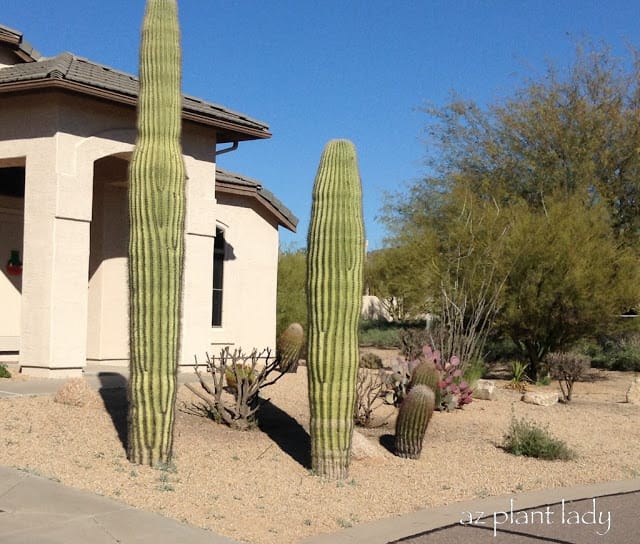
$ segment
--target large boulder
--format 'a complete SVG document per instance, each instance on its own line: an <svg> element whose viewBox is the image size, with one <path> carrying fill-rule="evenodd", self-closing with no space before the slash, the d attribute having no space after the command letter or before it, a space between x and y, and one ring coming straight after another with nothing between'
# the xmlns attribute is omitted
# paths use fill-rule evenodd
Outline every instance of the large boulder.
<svg viewBox="0 0 640 544"><path fill-rule="evenodd" d="M523 402L529 403L542 406L551 406L557 403L559 399L559 395L558 392L527 391L523 394L522 399Z"/></svg>
<svg viewBox="0 0 640 544"><path fill-rule="evenodd" d="M479 379L476 383L473 392L473 399L488 400L497 400L497 390L495 384L495 382L491 380Z"/></svg>

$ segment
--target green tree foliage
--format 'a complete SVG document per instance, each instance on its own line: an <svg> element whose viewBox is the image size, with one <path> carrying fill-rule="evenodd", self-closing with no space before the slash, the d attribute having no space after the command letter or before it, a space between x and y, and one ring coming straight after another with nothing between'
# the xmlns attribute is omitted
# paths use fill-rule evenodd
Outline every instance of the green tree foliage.
<svg viewBox="0 0 640 544"><path fill-rule="evenodd" d="M626 69L624 60L613 58L608 49L587 49L579 47L574 63L565 74L551 67L539 81L530 80L510 98L484 109L472 102L456 98L442 108L426 107L425 111L431 120L427 130L433 150L429 162L436 174L413 188L412 194L419 195L421 201L434 198L463 181L482 198L495 200L503 206L521 198L532 206L541 207L546 196L560 192L570 194L579 191L589 191L609 205L614 231L628 242L636 243L640 232L640 58L637 51L632 51L631 67Z"/></svg>
<svg viewBox="0 0 640 544"><path fill-rule="evenodd" d="M277 334L279 335L292 323L300 323L305 331L307 327L307 312L305 288L306 282L306 253L305 249L285 248L279 252L278 269L277 306Z"/></svg>
<svg viewBox="0 0 640 544"><path fill-rule="evenodd" d="M608 50L578 50L574 65L565 73L551 68L539 81L530 80L510 98L485 108L456 97L444 107L425 107L429 120L427 131L430 141L429 176L389 200L384 214L392 234L390 244L405 250L416 249L420 258L410 262L418 281L430 300L451 299L458 308L461 301L471 301L473 307L499 293L496 320L489 316L495 331L511 335L534 368L547 351L562 349L583 336L608 330L615 316L635 305L639 297L636 275L640 228L640 64L635 51L631 68L611 56ZM436 312L442 312L446 305L436 303Z"/></svg>
<svg viewBox="0 0 640 544"><path fill-rule="evenodd" d="M613 232L606 205L586 203L578 194L568 198L547 199L544 211L522 205L509 233L503 261L509 270L502 297L503 305L498 324L515 341L530 364L530 374L536 378L540 362L548 352L564 349L583 338L607 331L613 327L617 316L637 300L637 257L628 249L620 246Z"/></svg>
<svg viewBox="0 0 640 544"><path fill-rule="evenodd" d="M184 248L185 172L180 142L181 128L181 54L177 7L176 0L147 0L140 51L140 94L138 108L136 145L130 166L129 205L130 227L129 255L130 327L130 362L128 433L128 457L131 462L152 465L171 462L179 348Z"/></svg>

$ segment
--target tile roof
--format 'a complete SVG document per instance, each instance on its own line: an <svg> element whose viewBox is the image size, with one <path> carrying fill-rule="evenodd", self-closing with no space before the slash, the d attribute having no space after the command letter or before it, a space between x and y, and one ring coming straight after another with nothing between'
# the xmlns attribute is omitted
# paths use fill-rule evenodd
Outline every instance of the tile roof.
<svg viewBox="0 0 640 544"><path fill-rule="evenodd" d="M5 43L11 46L18 57L24 62L32 62L36 61L41 57L40 53L36 50L27 42L23 38L23 34L20 32L3 25L0 25L0 43Z"/></svg>
<svg viewBox="0 0 640 544"><path fill-rule="evenodd" d="M138 79L134 76L68 53L63 53L55 57L42 59L37 62L22 63L0 69L0 90L5 86L14 84L36 82L67 82L94 89L107 91L133 100L137 99L139 87ZM186 117L190 114L195 118L207 120L212 124L217 124L231 132L238 131L235 137L230 136L226 139L219 139L219 142L270 137L269 127L264 123L216 104L185 95L183 99L183 111Z"/></svg>
<svg viewBox="0 0 640 544"><path fill-rule="evenodd" d="M216 190L235 189L228 192L239 194L245 194L256 197L277 215L280 223L293 232L295 232L298 224L298 219L272 192L267 189L258 181L220 168L216 168Z"/></svg>

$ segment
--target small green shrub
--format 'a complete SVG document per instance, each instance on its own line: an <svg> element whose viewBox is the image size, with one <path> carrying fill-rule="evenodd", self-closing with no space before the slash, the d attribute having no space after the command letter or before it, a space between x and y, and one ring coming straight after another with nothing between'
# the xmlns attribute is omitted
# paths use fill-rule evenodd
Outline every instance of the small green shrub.
<svg viewBox="0 0 640 544"><path fill-rule="evenodd" d="M514 416L511 421L510 426L504 437L503 448L508 452L518 456L525 456L548 460L569 460L575 458L575 453L566 445L564 441L554 438L549 432L547 428L540 428L534 423L525 419L518 419Z"/></svg>
<svg viewBox="0 0 640 544"><path fill-rule="evenodd" d="M467 365L463 372L463 377L466 382L473 388L478 380L482 378L487 370L487 366L482 359L474 359Z"/></svg>
<svg viewBox="0 0 640 544"><path fill-rule="evenodd" d="M368 346L382 348L399 348L401 344L399 334L401 327L398 323L372 320L362 320L359 326L359 346Z"/></svg>
<svg viewBox="0 0 640 544"><path fill-rule="evenodd" d="M11 378L11 374L9 370L7 368L5 364L1 363L0 364L0 378Z"/></svg>
<svg viewBox="0 0 640 544"><path fill-rule="evenodd" d="M381 358L377 355L373 353L363 353L360 358L360 368L372 369L376 370L383 367L383 362Z"/></svg>
<svg viewBox="0 0 640 544"><path fill-rule="evenodd" d="M510 383L510 387L517 390L524 391L526 388L526 384L530 381L527 375L527 370L529 365L518 360L516 360L511 362L511 366L512 378Z"/></svg>

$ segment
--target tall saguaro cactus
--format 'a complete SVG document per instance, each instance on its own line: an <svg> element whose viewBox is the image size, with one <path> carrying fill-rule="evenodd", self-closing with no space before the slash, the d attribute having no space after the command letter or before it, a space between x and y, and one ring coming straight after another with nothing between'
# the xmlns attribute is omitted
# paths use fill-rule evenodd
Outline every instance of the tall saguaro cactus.
<svg viewBox="0 0 640 544"><path fill-rule="evenodd" d="M355 149L351 142L344 140L329 141L324 150L314 184L311 222L308 238L307 278L308 332L308 374L312 470L320 476L336 479L347 478L353 425L356 381L358 366L358 322L362 303L363 269L365 246L361 186Z"/></svg>
<svg viewBox="0 0 640 544"><path fill-rule="evenodd" d="M130 364L128 434L128 457L131 462L151 465L170 462L172 453L180 327L181 295L184 253L185 171L180 142L181 130L181 61L180 38L176 0L147 0L140 51L140 86L137 123L137 139L129 173L129 207L130 229L129 252L130 326Z"/></svg>

